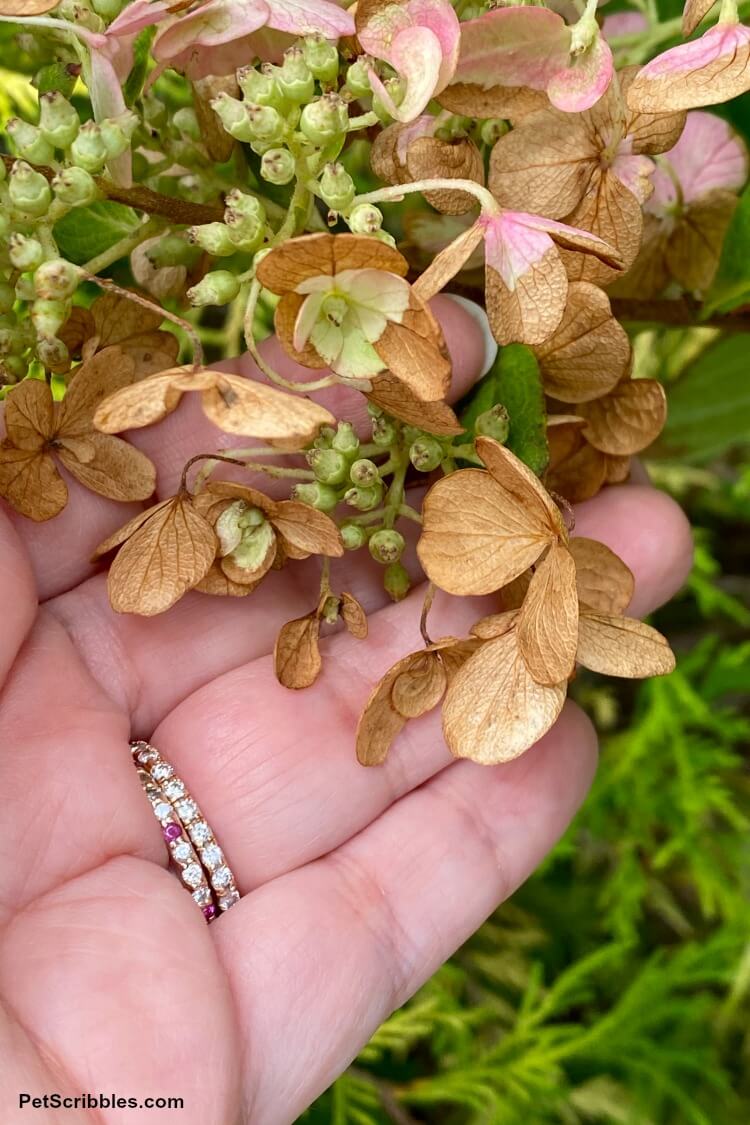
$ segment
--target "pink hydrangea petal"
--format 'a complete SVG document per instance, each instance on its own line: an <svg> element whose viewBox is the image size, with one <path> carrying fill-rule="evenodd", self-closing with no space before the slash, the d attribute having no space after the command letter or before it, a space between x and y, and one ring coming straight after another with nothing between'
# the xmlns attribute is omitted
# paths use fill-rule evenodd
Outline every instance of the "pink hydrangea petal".
<svg viewBox="0 0 750 1125"><path fill-rule="evenodd" d="M268 20L268 26L276 30L288 32L297 37L313 34L318 34L333 40L343 36L355 35L355 23L352 14L329 0L272 0L268 5L270 13ZM248 1L243 0L243 7Z"/></svg>
<svg viewBox="0 0 750 1125"><path fill-rule="evenodd" d="M627 94L629 106L636 111L653 112L691 109L726 101L750 90L750 28L737 24L720 23L695 40L677 46L659 55L641 69Z"/></svg>
<svg viewBox="0 0 750 1125"><path fill-rule="evenodd" d="M567 248L574 248L600 255L606 260L616 254L605 241L588 231L537 215L519 212L506 212L505 217L511 216L513 221L535 231L544 232L554 240L558 237L560 242Z"/></svg>
<svg viewBox="0 0 750 1125"><path fill-rule="evenodd" d="M391 44L388 60L406 84L405 95L400 105L396 107L383 84L374 72L370 73L371 83L391 115L398 121L408 122L421 114L436 91L439 79L442 56L441 46L437 37L430 29L423 27L409 27L398 33Z"/></svg>
<svg viewBox="0 0 750 1125"><path fill-rule="evenodd" d="M557 108L567 112L582 112L592 107L605 93L611 82L613 70L613 59L610 47L599 34L589 48L578 57L573 57L567 66L556 74L547 85L547 93L552 104Z"/></svg>
<svg viewBox="0 0 750 1125"><path fill-rule="evenodd" d="M748 152L742 140L726 121L712 114L693 110L687 116L685 128L677 144L665 155L678 177L685 203L693 202L715 189L720 188L737 191L743 188L748 176Z"/></svg>
<svg viewBox="0 0 750 1125"><path fill-rule="evenodd" d="M410 0L406 10L417 25L428 27L437 37L441 46L442 59L436 93L440 92L451 81L457 65L461 34L461 26L452 5L446 0Z"/></svg>
<svg viewBox="0 0 750 1125"><path fill-rule="evenodd" d="M530 7L514 7L494 10L462 24L461 45L454 80L459 82L474 83L488 89L495 85L512 86L527 86L542 91L557 73L569 64L570 31L560 16L544 8Z"/></svg>
<svg viewBox="0 0 750 1125"><path fill-rule="evenodd" d="M193 12L176 19L156 37L152 52L157 61L171 60L197 46L206 47L245 37L261 27L269 20L269 9L264 0L252 0L248 3L238 4L233 0L211 0Z"/></svg>
<svg viewBox="0 0 750 1125"><path fill-rule="evenodd" d="M109 36L126 36L135 35L145 28L160 22L168 16L170 4L167 0L135 0L126 6L109 26L106 33Z"/></svg>
<svg viewBox="0 0 750 1125"><path fill-rule="evenodd" d="M529 217L521 213L503 212L500 216L478 220L485 227L485 263L498 273L509 290L514 291L519 279L533 268L553 246L552 240L544 230L530 226L524 220Z"/></svg>
<svg viewBox="0 0 750 1125"><path fill-rule="evenodd" d="M621 11L605 17L601 30L602 36L608 41L621 36L636 34L646 30L648 26L648 20L642 12L636 11Z"/></svg>
<svg viewBox="0 0 750 1125"><path fill-rule="evenodd" d="M127 109L123 96L121 82L106 52L92 49L90 57L89 93L95 120L99 121L107 117L114 117ZM119 186L128 187L132 186L132 151L128 149L118 157L109 161L107 167L113 181Z"/></svg>
<svg viewBox="0 0 750 1125"><path fill-rule="evenodd" d="M644 203L652 193L651 177L655 168L654 162L646 155L617 154L612 164L612 169L618 178L632 193L640 203Z"/></svg>

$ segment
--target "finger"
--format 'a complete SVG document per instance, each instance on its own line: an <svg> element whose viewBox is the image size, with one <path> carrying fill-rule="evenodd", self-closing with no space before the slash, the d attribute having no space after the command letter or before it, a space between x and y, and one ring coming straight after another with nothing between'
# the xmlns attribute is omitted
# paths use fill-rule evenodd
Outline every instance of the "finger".
<svg viewBox="0 0 750 1125"><path fill-rule="evenodd" d="M0 683L1 687L33 622L37 607L37 597L27 555L9 520L0 512L0 591L0 615L2 622L0 633Z"/></svg>
<svg viewBox="0 0 750 1125"><path fill-rule="evenodd" d="M385 815L337 851L258 890L237 905L216 928L217 943L237 999L245 1046L245 1072L253 1076L247 1096L253 1107L253 1125L282 1125L293 1120L348 1064L384 1019L408 999L528 876L562 833L587 791L595 769L596 739L588 720L571 705L553 731L523 758L502 767L486 768L469 763L454 764L431 782L394 805ZM313 1036L299 1012L313 1013L317 1031Z"/></svg>
<svg viewBox="0 0 750 1125"><path fill-rule="evenodd" d="M217 677L271 651L281 624L311 611L316 584L312 563L301 563L270 574L256 592L243 599L209 597L191 593L166 614L149 619L113 614L108 602L105 576L101 575L49 604L51 609L64 622L89 668L113 698L133 715L134 729L147 737L166 714L182 700ZM674 594L689 571L691 552L690 526L672 499L650 488L623 486L610 489L577 509L577 532L603 541L623 557L636 575L636 591L632 613L646 613ZM385 603L381 570L360 552L348 554L334 564L333 581L338 590L351 590L371 612ZM395 644L388 650L395 661L404 651ZM354 649L352 660L362 661L362 647Z"/></svg>
<svg viewBox="0 0 750 1125"><path fill-rule="evenodd" d="M69 492L69 503L58 517L39 525L11 512L13 523L29 554L41 601L70 589L96 572L89 560L95 548L115 530L126 523L142 505L116 503L89 492L62 470ZM177 486L185 462L194 454L248 445L248 439L220 431L203 415L198 396L185 394L177 410L157 426L131 433L128 438L152 459L157 469L157 496L171 495ZM486 368L490 350L486 333L480 326L483 318L466 311L471 302L459 303L453 298L439 295L431 304L442 325L453 365L452 397L460 397ZM362 421L366 416L366 403L361 393L339 386L315 396L331 407L339 418L354 417ZM265 357L287 377L310 380L310 370L299 366L283 354L274 337L260 345ZM248 355L230 365L241 364L241 374L263 379ZM238 475L247 482L248 475L227 466L225 475L230 479ZM266 480L259 486L268 491Z"/></svg>

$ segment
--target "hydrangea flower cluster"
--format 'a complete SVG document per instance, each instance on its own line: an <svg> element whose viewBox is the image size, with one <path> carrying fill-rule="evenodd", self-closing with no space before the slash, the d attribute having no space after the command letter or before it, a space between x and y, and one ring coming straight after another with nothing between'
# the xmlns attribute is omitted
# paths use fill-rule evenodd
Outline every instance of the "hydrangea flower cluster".
<svg viewBox="0 0 750 1125"><path fill-rule="evenodd" d="M748 171L745 145L727 122L704 109L750 90L750 35L733 0L686 0L680 44L646 7L602 19L595 0L528 6L444 0L360 0L350 10L331 0L0 0L0 21L12 25L33 99L2 124L6 152L0 157L0 391L5 400L0 497L31 520L55 519L79 484L111 499L146 505L100 547L115 611L148 615L166 612L183 596L262 597L275 569L321 559L308 614L281 626L275 655L278 678L293 690L325 678L320 630L342 625L364 641L368 620L356 597L337 586L336 559L361 550L382 567L384 588L399 601L424 577L423 649L406 655L375 687L357 732L357 756L366 766L382 762L405 722L442 703L446 741L454 754L493 764L520 755L556 721L577 664L614 676L664 674L674 662L664 637L624 614L633 589L628 567L601 544L573 536L572 505L628 478L631 460L657 437L667 416L663 386L634 372L631 336L615 316L648 299L695 309L710 289ZM218 432L215 448L194 450L174 495L154 498L155 466L122 435L158 424L194 394ZM431 302L442 291L475 298L484 308L497 358L467 403L451 403L452 359ZM432 639L426 623L436 588L455 596L489 595L495 602L466 636ZM335 406L366 399L368 425L363 431ZM273 328L275 350L261 343Z"/></svg>

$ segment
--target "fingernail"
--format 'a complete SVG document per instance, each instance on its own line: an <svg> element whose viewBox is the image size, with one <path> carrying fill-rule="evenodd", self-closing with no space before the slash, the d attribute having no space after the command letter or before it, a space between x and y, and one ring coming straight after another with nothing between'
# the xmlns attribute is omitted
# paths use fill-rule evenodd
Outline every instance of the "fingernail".
<svg viewBox="0 0 750 1125"><path fill-rule="evenodd" d="M479 376L485 375L494 363L498 349L498 345L492 334L486 312L478 303L468 298L451 293L443 295L456 303L470 315L480 329L484 340L485 359Z"/></svg>

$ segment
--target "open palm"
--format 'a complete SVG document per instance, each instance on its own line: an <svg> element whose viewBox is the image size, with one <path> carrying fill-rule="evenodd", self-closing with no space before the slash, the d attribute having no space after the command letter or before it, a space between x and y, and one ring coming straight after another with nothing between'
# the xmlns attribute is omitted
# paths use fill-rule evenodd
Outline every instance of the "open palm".
<svg viewBox="0 0 750 1125"><path fill-rule="evenodd" d="M297 696L276 684L269 655L280 624L311 609L316 592L306 563L272 574L257 594L241 601L190 595L164 617L148 620L115 616L107 606L105 577L84 563L91 548L130 516L130 508L98 499L70 483L71 502L51 524L38 526L0 516L0 792L0 1046L2 1121L123 1122L167 1118L197 1125L285 1125L339 1074L381 1021L408 997L531 871L564 829L589 785L595 763L596 739L583 713L569 704L553 731L522 759L493 769L450 760L435 712L411 724L384 768L364 771L353 758L355 718L374 681L397 658L418 645L419 590L399 606L386 605L377 568L349 555L334 568L335 588L352 590L370 613L370 639L363 643L339 633L324 643L324 675L315 687ZM147 737L163 752L197 798L235 873L243 899L211 927L167 867L164 841L131 762L129 737ZM578 509L578 531L602 540L622 555L637 577L634 613L647 612L680 586L690 558L685 520L671 501L645 486L613 489ZM169 494L187 456L225 442L189 401L163 425L136 438L159 466L161 495ZM181 1097L184 1110L20 1111L19 1094L87 1092L137 1098ZM456 391L465 388L480 368L481 340L468 314L443 298L436 301L455 362ZM436 634L465 632L484 607L445 599L434 609Z"/></svg>

